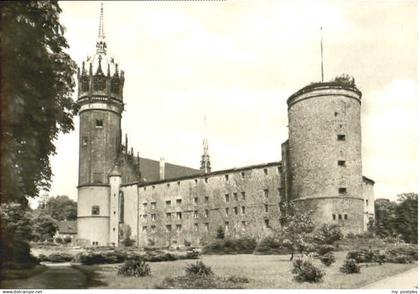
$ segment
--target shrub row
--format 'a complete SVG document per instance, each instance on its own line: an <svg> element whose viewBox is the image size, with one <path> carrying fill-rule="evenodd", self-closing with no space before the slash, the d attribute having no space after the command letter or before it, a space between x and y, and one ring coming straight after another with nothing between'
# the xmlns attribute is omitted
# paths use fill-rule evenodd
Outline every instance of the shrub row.
<svg viewBox="0 0 420 294"><path fill-rule="evenodd" d="M68 262L73 261L74 257L72 255L65 253L54 253L47 256L43 254L40 254L38 257L39 261L44 262L59 263L64 262Z"/></svg>
<svg viewBox="0 0 420 294"><path fill-rule="evenodd" d="M390 249L384 251L368 249L362 249L349 251L347 255L347 259L354 259L358 263L366 263L375 262L381 264L386 262L391 263L410 263L418 259L418 250L416 246L403 244Z"/></svg>
<svg viewBox="0 0 420 294"><path fill-rule="evenodd" d="M160 251L151 251L144 254L140 255L136 253L116 251L109 251L107 252L89 252L81 253L76 256L75 261L86 265L101 264L111 264L120 263L132 259L140 258L144 261L148 262L171 261L183 259L199 259L199 253L194 251L190 251L183 253L171 254L173 253L167 253Z"/></svg>
<svg viewBox="0 0 420 294"><path fill-rule="evenodd" d="M253 253L256 254L265 255L286 254L290 254L290 249L284 246L283 245L282 240L272 237L266 237L259 242L255 249Z"/></svg>
<svg viewBox="0 0 420 294"><path fill-rule="evenodd" d="M253 253L255 249L257 244L255 239L247 238L242 238L238 239L231 239L217 240L205 246L202 250L202 254L249 254Z"/></svg>

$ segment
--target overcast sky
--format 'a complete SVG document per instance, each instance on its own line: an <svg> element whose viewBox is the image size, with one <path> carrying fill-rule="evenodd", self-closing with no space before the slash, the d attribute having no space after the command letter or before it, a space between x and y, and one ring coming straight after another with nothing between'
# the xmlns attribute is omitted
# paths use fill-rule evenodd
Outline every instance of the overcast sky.
<svg viewBox="0 0 420 294"><path fill-rule="evenodd" d="M364 175L376 181L375 196L394 199L397 193L417 191L416 124L416 1L261 1L229 0L225 1L180 1L104 2L105 31L109 54L115 58L125 72L124 98L126 105L122 121L123 134L128 133L129 144L144 157L158 160L163 157L169 162L199 168L203 130L203 116L207 115L207 131L212 168L216 170L281 160L281 143L287 139L287 98L296 91L311 82L320 81L320 27L323 26L325 79L329 80L345 72L354 76L358 87L362 92L362 150ZM100 2L59 2L62 9L61 20L66 28L65 35L70 46L69 53L79 66L85 57L94 53L98 26ZM58 154L51 159L54 176L50 195L65 194L77 200L78 136L79 117L75 117L76 130L69 134L60 135L56 143Z"/></svg>

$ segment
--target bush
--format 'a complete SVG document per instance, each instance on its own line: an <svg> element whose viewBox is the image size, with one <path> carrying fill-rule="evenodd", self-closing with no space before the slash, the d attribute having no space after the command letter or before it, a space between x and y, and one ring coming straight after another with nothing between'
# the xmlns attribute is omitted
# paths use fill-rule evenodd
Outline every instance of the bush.
<svg viewBox="0 0 420 294"><path fill-rule="evenodd" d="M79 254L76 258L76 260L85 265L102 264L107 264L120 263L124 261L127 257L127 254L117 251L112 251L108 252L97 252L99 253L92 252L88 252Z"/></svg>
<svg viewBox="0 0 420 294"><path fill-rule="evenodd" d="M266 255L275 254L288 254L290 253L290 249L286 248L288 247L283 246L283 242L277 238L271 237L266 237L259 242L254 251L254 254L262 254Z"/></svg>
<svg viewBox="0 0 420 294"><path fill-rule="evenodd" d="M332 245L320 245L317 250L317 252L319 255L323 255L328 253L334 251L335 247Z"/></svg>
<svg viewBox="0 0 420 294"><path fill-rule="evenodd" d="M68 236L63 239L63 240L65 244L71 243L72 239L72 238Z"/></svg>
<svg viewBox="0 0 420 294"><path fill-rule="evenodd" d="M320 261L324 264L324 265L329 266L333 263L335 262L335 257L333 253L332 252L328 252L324 254L319 256Z"/></svg>
<svg viewBox="0 0 420 294"><path fill-rule="evenodd" d="M249 238L241 238L239 239L231 239L217 240L205 246L202 250L202 254L252 254L256 247L256 240Z"/></svg>
<svg viewBox="0 0 420 294"><path fill-rule="evenodd" d="M194 264L190 264L186 266L185 271L187 275L207 276L212 275L213 275L213 271L212 271L211 267L207 266L201 261L198 261Z"/></svg>
<svg viewBox="0 0 420 294"><path fill-rule="evenodd" d="M406 256L413 261L418 259L418 249L416 245L407 245L403 244L393 248L386 250L385 255L392 258L393 257L400 255L404 255Z"/></svg>
<svg viewBox="0 0 420 294"><path fill-rule="evenodd" d="M47 256L43 254L39 254L38 257L38 259L40 262L49 261L48 257Z"/></svg>
<svg viewBox="0 0 420 294"><path fill-rule="evenodd" d="M192 274L187 275L175 277L176 278L165 278L161 284L155 286L155 288L164 289L239 289L243 288L241 284L250 282L246 277L237 277L233 276L225 278L214 275L204 276Z"/></svg>
<svg viewBox="0 0 420 294"><path fill-rule="evenodd" d="M136 259L130 259L126 261L125 262L119 269L118 271L118 275L120 275L132 277L141 277L151 275L151 270L149 265L143 260L139 258L134 258Z"/></svg>
<svg viewBox="0 0 420 294"><path fill-rule="evenodd" d="M135 241L129 238L125 238L122 242L122 244L126 247L131 247L135 242Z"/></svg>
<svg viewBox="0 0 420 294"><path fill-rule="evenodd" d="M375 255L373 251L368 249L362 249L358 250L355 250L349 251L346 257L348 259L353 259L358 263L363 263L372 262L374 259L374 255Z"/></svg>
<svg viewBox="0 0 420 294"><path fill-rule="evenodd" d="M63 253L52 253L54 254L50 254L45 261L48 261L54 263L69 262L73 260L73 256L69 254Z"/></svg>
<svg viewBox="0 0 420 294"><path fill-rule="evenodd" d="M340 267L340 271L347 274L358 273L360 272L360 267L357 263L355 259L347 259L343 262L345 263Z"/></svg>
<svg viewBox="0 0 420 294"><path fill-rule="evenodd" d="M216 238L219 239L224 239L225 237L225 233L223 228L221 227L223 226L219 226L216 232Z"/></svg>
<svg viewBox="0 0 420 294"><path fill-rule="evenodd" d="M59 244L62 244L63 243L63 239L61 237L57 237L56 239L55 237L55 242Z"/></svg>
<svg viewBox="0 0 420 294"><path fill-rule="evenodd" d="M314 232L314 241L319 244L332 244L337 241L341 240L343 237L343 235L338 225L324 224Z"/></svg>
<svg viewBox="0 0 420 294"><path fill-rule="evenodd" d="M298 259L293 262L293 268L292 272L294 275L294 279L299 282L308 282L312 283L321 281L325 273L316 267L309 261L307 260Z"/></svg>

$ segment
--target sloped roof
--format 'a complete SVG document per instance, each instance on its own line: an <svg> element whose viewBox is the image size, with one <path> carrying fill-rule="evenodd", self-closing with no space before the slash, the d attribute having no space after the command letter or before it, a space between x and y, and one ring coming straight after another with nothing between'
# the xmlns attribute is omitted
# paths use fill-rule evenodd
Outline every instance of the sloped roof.
<svg viewBox="0 0 420 294"><path fill-rule="evenodd" d="M77 222L75 221L61 221L59 222L58 223L58 233L61 234L77 234Z"/></svg>
<svg viewBox="0 0 420 294"><path fill-rule="evenodd" d="M149 182L154 182L160 180L160 162L158 161L140 157L140 166L141 176L144 181ZM173 164L165 162L165 180L201 174L200 170L188 167Z"/></svg>

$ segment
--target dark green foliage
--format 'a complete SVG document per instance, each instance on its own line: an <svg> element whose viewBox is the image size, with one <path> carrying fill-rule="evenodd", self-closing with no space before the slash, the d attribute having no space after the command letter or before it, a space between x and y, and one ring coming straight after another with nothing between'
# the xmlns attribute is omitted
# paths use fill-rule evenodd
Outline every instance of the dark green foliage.
<svg viewBox="0 0 420 294"><path fill-rule="evenodd" d="M332 252L328 252L324 254L319 256L320 261L324 264L324 265L329 266L333 263L335 262L335 257L333 253Z"/></svg>
<svg viewBox="0 0 420 294"><path fill-rule="evenodd" d="M28 242L32 237L32 221L30 211L25 206L20 204L11 203L9 204L2 204L0 207L0 217L1 221L0 230L0 262L2 267L6 268L7 266L15 268L19 267L24 268L31 268L38 263L38 260L30 254L30 247Z"/></svg>
<svg viewBox="0 0 420 294"><path fill-rule="evenodd" d="M288 247L284 246L282 240L279 238L269 236L261 240L257 245L255 249L254 254L268 255L275 254L290 254L290 250Z"/></svg>
<svg viewBox="0 0 420 294"><path fill-rule="evenodd" d="M125 238L122 242L125 247L131 247L134 243L135 245L135 241L129 238Z"/></svg>
<svg viewBox="0 0 420 294"><path fill-rule="evenodd" d="M44 201L46 202L41 203L39 208L34 211L41 211L45 214L49 215L53 218L58 221L62 221L66 220L71 221L77 219L77 203L65 195L60 195L62 196L50 197Z"/></svg>
<svg viewBox="0 0 420 294"><path fill-rule="evenodd" d="M42 210L35 215L33 222L34 222L33 231L38 235L40 240L43 241L52 239L58 229L58 225L56 220L49 215L44 213Z"/></svg>
<svg viewBox="0 0 420 294"><path fill-rule="evenodd" d="M27 197L34 197L38 195L40 190L48 190L50 186L51 170L49 158L55 153L54 141L60 132L66 133L73 129L73 116L75 108L75 103L72 98L72 93L75 85L73 77L76 67L74 62L65 51L68 45L64 35L64 28L59 22L59 15L61 11L57 1L1 1L1 45L2 51L1 98L1 132L0 145L2 157L1 164L1 171L2 203L16 202L27 204Z"/></svg>
<svg viewBox="0 0 420 294"><path fill-rule="evenodd" d="M145 261L140 258L132 258L134 259L129 259L125 261L125 262L118 270L118 275L120 275L132 277L141 277L151 275L151 271L150 267Z"/></svg>
<svg viewBox="0 0 420 294"><path fill-rule="evenodd" d="M343 235L338 225L324 224L314 232L314 241L318 244L333 244L337 241L341 240L343 237Z"/></svg>
<svg viewBox="0 0 420 294"><path fill-rule="evenodd" d="M340 271L347 274L358 273L360 272L360 267L357 263L355 259L351 259L351 258L345 260L341 268L340 266Z"/></svg>
<svg viewBox="0 0 420 294"><path fill-rule="evenodd" d="M402 245L386 250L384 255L386 256L386 262L393 263L412 263L413 261L417 261L418 257L418 250L417 246L413 245L408 245L402 244Z"/></svg>
<svg viewBox="0 0 420 294"><path fill-rule="evenodd" d="M398 195L398 202L393 202L386 199L377 199L375 202L375 220L371 230L377 235L382 238L390 239L390 241L394 240L401 239L408 243L417 244L418 232L418 194L414 193L405 193Z"/></svg>
<svg viewBox="0 0 420 294"><path fill-rule="evenodd" d="M375 253L372 250L368 249L361 249L359 250L353 250L348 252L346 258L355 260L358 263L368 263L373 261Z"/></svg>
<svg viewBox="0 0 420 294"><path fill-rule="evenodd" d="M219 226L216 232L216 238L219 239L224 239L225 237L225 233L223 228L221 227L223 226Z"/></svg>
<svg viewBox="0 0 420 294"><path fill-rule="evenodd" d="M85 265L102 264L109 264L120 263L124 261L127 257L127 254L122 252L116 251L112 251L108 252L90 252L82 253L76 256L75 260Z"/></svg>
<svg viewBox="0 0 420 294"><path fill-rule="evenodd" d="M320 245L317 249L317 253L320 255L325 255L323 254L329 253L333 251L334 251L335 247L332 245Z"/></svg>
<svg viewBox="0 0 420 294"><path fill-rule="evenodd" d="M207 266L201 261L197 261L196 263L193 263L186 266L185 271L186 275L206 276L213 275L213 271L212 271L211 267Z"/></svg>
<svg viewBox="0 0 420 294"><path fill-rule="evenodd" d="M294 279L299 282L309 282L311 283L320 282L325 274L325 273L312 264L311 262L307 260L298 259L293 262L293 268L292 272L294 275Z"/></svg>
<svg viewBox="0 0 420 294"><path fill-rule="evenodd" d="M249 238L241 238L239 239L233 239L217 240L205 246L202 250L202 254L249 254L253 253L256 247L256 240Z"/></svg>
<svg viewBox="0 0 420 294"><path fill-rule="evenodd" d="M42 261L46 261L54 263L68 262L73 261L73 256L69 254L63 253L53 253L55 254L51 254L47 257L42 258L45 259Z"/></svg>

